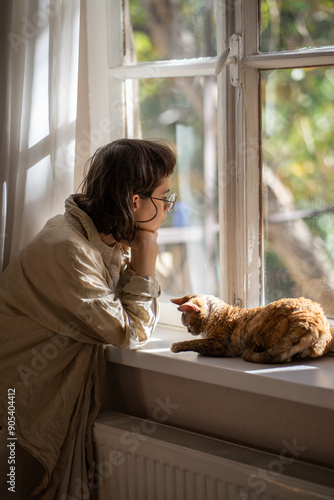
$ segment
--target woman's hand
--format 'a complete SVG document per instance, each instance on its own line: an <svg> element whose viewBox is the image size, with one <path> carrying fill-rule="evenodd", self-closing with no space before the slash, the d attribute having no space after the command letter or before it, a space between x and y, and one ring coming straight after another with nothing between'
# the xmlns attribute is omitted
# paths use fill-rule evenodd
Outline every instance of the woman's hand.
<svg viewBox="0 0 334 500"><path fill-rule="evenodd" d="M142 229L137 231L137 232L134 240L130 243L131 251L131 269L139 276L155 276L156 261L158 253L158 246L157 241L158 231L154 232Z"/></svg>

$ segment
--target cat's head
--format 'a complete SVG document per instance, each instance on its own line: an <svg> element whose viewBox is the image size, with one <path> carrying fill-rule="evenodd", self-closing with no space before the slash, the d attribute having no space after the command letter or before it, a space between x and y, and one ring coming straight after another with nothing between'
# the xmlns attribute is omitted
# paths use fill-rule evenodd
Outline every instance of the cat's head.
<svg viewBox="0 0 334 500"><path fill-rule="evenodd" d="M180 298L171 299L171 303L172 302L179 305L178 310L182 312L181 320L184 326L186 326L189 333L193 335L198 335L204 332L207 321L209 308L208 305L208 296L204 295L187 295Z"/></svg>

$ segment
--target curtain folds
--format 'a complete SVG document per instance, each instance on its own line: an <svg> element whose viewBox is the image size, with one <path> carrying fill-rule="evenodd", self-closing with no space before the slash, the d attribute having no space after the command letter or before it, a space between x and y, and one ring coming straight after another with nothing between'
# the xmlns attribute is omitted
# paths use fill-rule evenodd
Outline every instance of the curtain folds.
<svg viewBox="0 0 334 500"><path fill-rule="evenodd" d="M73 192L78 86L80 20L80 0L2 0L0 10L1 24L0 53L3 66L0 79L0 99L2 110L0 125L1 150L0 159L0 271L8 264L43 226L47 219L64 211L64 199Z"/></svg>

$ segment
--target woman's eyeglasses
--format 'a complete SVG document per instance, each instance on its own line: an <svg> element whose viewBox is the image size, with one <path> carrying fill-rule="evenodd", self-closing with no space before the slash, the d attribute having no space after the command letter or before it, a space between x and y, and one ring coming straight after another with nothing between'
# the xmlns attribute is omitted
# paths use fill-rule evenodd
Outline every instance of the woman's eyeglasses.
<svg viewBox="0 0 334 500"><path fill-rule="evenodd" d="M167 213L172 211L175 205L177 197L176 193L170 193L172 194L168 194L163 198L159 198L153 197L151 196L147 197L140 195L138 195L142 198L150 199L152 202L155 208L156 212L154 216L149 219L145 221L141 221L137 220L138 223L144 223L149 222L155 218L157 216L158 212L158 208L154 202L153 200L163 201L165 203L165 207L164 208Z"/></svg>
<svg viewBox="0 0 334 500"><path fill-rule="evenodd" d="M175 193L170 193L172 194L168 194L163 198L158 198L150 196L149 198L152 200L157 200L165 202L165 210L167 213L172 211L175 205L177 198L177 194Z"/></svg>

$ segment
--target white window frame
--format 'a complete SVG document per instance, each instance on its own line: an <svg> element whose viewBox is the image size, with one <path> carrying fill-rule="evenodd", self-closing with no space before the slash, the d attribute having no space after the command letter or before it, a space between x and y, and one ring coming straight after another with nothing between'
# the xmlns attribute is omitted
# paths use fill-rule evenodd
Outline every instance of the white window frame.
<svg viewBox="0 0 334 500"><path fill-rule="evenodd" d="M233 34L241 35L240 57L236 64L227 64L217 77L218 97L218 151L219 197L220 265L220 295L226 302L247 307L257 307L261 302L261 291L263 287L263 279L259 264L263 256L261 217L261 121L260 70L305 67L314 67L334 64L334 47L326 48L266 53L258 53L258 22L259 0L217 0L217 38L218 56L226 50ZM214 75L217 58L206 58L138 63L123 62L124 43L127 43L127 36L130 19L126 0L100 0L98 6L87 1L88 31L88 42L100 56L89 55L88 59L91 90L96 88L96 98L90 101L91 128L98 127L108 106L111 119L110 136L105 140L113 140L131 134L131 121L126 111L126 94L131 92L131 85L124 91L124 82L137 79L208 75ZM236 86L231 85L231 72L236 70L238 65L240 85ZM101 84L108 81L108 98L101 104ZM162 323L170 321L172 309L168 308L162 315ZM106 32L100 31L96 40L98 22L107 26Z"/></svg>

